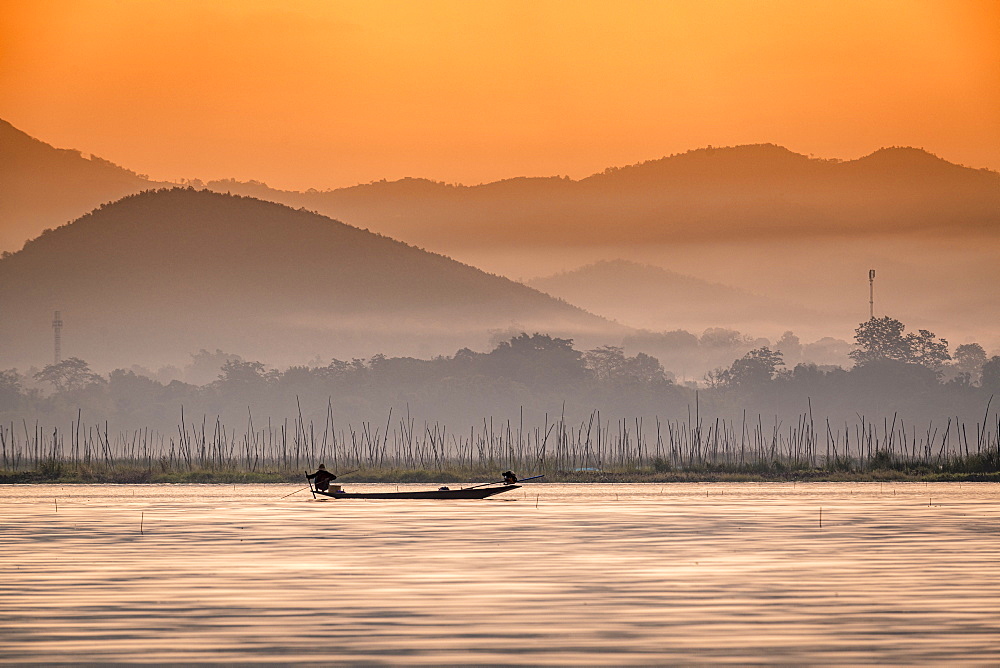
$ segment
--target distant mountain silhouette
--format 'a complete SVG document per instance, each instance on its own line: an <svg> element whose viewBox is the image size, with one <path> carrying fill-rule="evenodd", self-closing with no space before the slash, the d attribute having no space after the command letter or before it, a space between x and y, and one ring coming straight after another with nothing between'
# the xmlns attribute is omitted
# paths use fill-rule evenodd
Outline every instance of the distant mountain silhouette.
<svg viewBox="0 0 1000 668"><path fill-rule="evenodd" d="M273 190L260 183L210 182L210 189L243 193L313 209L411 242L444 251L485 244L505 246L588 245L623 243L657 243L696 239L781 237L909 232L967 234L1000 233L1000 173L957 166L917 148L886 148L854 161L813 159L771 144L723 148L706 148L622 168L613 168L578 181L562 178L518 178L477 186L450 185L417 179L373 183L329 191L303 193Z"/></svg>
<svg viewBox="0 0 1000 668"><path fill-rule="evenodd" d="M710 327L737 327L768 325L784 328L815 316L814 312L798 305L779 302L738 289L684 275L658 267L622 260L597 262L574 270L528 281L528 285L630 326L656 330L686 329L697 332Z"/></svg>
<svg viewBox="0 0 1000 668"><path fill-rule="evenodd" d="M64 224L98 205L157 185L142 176L95 156L86 158L77 150L55 148L24 133L0 119L0 250L17 250L25 240L36 236L44 229Z"/></svg>
<svg viewBox="0 0 1000 668"><path fill-rule="evenodd" d="M558 177L516 178L475 186L453 185L417 178L378 182L333 190L298 192L273 189L260 182L214 181L207 184L211 190L251 196L311 210L424 247L448 253L471 247L530 247L560 245L638 244L717 239L901 233L995 235L1000 231L1000 173L959 166L915 148L884 148L857 160L845 161L810 158L772 144L706 148L602 172L577 181ZM85 159L78 151L52 148L0 120L0 250L16 250L24 240L72 219L100 203L156 186L141 176L98 158Z"/></svg>
<svg viewBox="0 0 1000 668"><path fill-rule="evenodd" d="M181 362L200 348L219 349L275 364L377 353L429 355L452 352L464 346L486 345L490 331L514 327L572 336L617 331L619 340L624 329L533 289L449 259L316 214L250 198L179 188L131 195L28 242L21 251L0 259L0 338L4 355L0 366L50 363L52 311L62 310L64 353L83 358L99 367L119 364Z"/></svg>

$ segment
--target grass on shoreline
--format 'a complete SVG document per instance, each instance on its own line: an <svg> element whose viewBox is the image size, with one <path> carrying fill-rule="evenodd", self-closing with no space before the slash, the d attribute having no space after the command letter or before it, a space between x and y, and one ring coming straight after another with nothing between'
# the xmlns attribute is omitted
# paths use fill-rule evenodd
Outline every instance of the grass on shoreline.
<svg viewBox="0 0 1000 668"><path fill-rule="evenodd" d="M689 470L659 471L652 469L585 471L549 471L541 482L566 483L682 483L707 482L1000 482L1000 472L967 472L921 469L830 470L815 468L735 470L720 467ZM154 484L193 483L244 484L305 482L304 473L284 470L254 471L200 469L159 471L147 467L119 465L108 467L61 462L44 462L38 469L18 471L0 471L0 484ZM441 470L415 469L364 469L341 476L337 481L347 485L354 483L480 483L500 480L499 471L495 473L469 469L447 468ZM524 477L538 474L524 472Z"/></svg>

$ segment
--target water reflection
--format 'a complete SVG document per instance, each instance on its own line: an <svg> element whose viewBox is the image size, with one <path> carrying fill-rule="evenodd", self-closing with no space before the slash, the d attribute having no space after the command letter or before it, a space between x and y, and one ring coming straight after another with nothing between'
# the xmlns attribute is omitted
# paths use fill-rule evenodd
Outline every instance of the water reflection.
<svg viewBox="0 0 1000 668"><path fill-rule="evenodd" d="M484 501L313 501L307 491L281 500L295 485L65 486L7 486L0 489L0 625L0 659L17 662L318 661L356 664L529 663L649 664L702 662L867 663L997 662L1000 658L1000 507L995 486L986 484L813 484L535 485ZM375 490L395 490L395 485L357 485Z"/></svg>

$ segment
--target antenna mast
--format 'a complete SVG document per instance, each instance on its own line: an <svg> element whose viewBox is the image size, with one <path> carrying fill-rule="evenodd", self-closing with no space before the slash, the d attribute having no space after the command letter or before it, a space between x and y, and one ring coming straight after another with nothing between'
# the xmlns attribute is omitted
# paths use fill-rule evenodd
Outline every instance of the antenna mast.
<svg viewBox="0 0 1000 668"><path fill-rule="evenodd" d="M874 319L874 281L876 273L874 269L869 269L870 295L870 319Z"/></svg>
<svg viewBox="0 0 1000 668"><path fill-rule="evenodd" d="M52 325L54 332L54 356L55 364L59 364L61 361L61 329L63 325L60 311L55 311Z"/></svg>

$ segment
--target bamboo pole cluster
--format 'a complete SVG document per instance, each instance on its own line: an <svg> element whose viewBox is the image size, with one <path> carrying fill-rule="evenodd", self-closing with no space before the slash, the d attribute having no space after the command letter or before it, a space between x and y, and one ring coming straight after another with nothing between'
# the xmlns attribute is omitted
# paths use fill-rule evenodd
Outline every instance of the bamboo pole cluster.
<svg viewBox="0 0 1000 668"><path fill-rule="evenodd" d="M12 423L0 426L0 464L7 473L63 464L81 465L92 468L137 467L160 472L198 471L300 472L323 461L332 470L434 470L493 471L504 468L541 473L599 471L774 471L811 469L867 471L884 469L983 472L1000 471L1000 416L987 410L982 422L971 424L950 417L943 426L907 424L895 415L877 420L858 415L856 422L836 424L827 419L817 424L811 407L792 424L743 413L742 420L703 417L697 404L683 419L605 418L596 410L581 422L570 422L563 411L558 417L546 415L541 424L525 425L522 409L518 420L485 418L466 433L455 433L439 422L419 422L408 413L395 419L390 409L385 422L338 425L330 402L322 426L303 419L301 410L291 419L255 421L250 410L243 428L224 425L219 417L190 419L182 410L176 433L164 434L147 428L112 431L107 421L85 424L80 411L67 429Z"/></svg>

